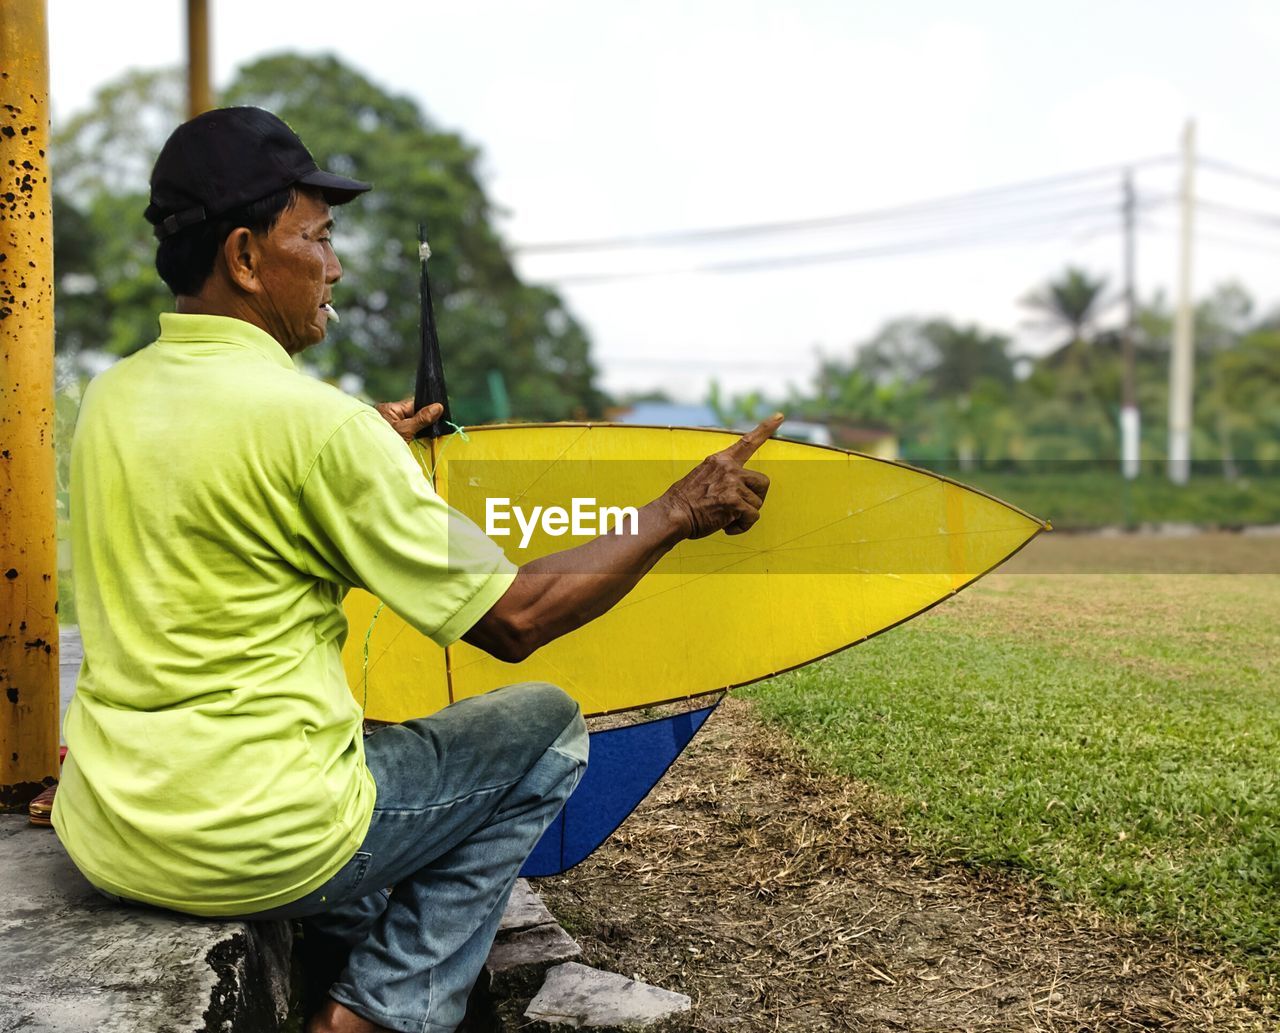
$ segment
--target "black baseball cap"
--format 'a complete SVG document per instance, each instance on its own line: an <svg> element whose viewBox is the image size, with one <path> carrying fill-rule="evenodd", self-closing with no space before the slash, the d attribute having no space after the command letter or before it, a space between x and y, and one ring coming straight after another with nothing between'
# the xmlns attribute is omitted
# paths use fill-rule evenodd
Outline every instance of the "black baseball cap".
<svg viewBox="0 0 1280 1033"><path fill-rule="evenodd" d="M152 170L150 202L144 216L153 224L156 237L162 240L184 228L211 219L296 184L317 188L331 206L343 204L370 189L372 185L321 170L301 140L284 121L264 109L253 107L231 107L207 111L176 128L163 147Z"/></svg>

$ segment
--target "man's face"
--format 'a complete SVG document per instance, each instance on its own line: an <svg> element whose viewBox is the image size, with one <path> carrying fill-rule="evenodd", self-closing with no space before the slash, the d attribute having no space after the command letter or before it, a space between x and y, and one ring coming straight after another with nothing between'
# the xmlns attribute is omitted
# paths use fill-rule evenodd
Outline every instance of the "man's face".
<svg viewBox="0 0 1280 1033"><path fill-rule="evenodd" d="M267 235L260 238L260 260L259 279L262 287L259 302L265 327L291 355L321 341L325 337L328 315L322 307L330 301L332 285L340 279L342 270L331 243L332 219L329 206L317 192L300 191L293 207L285 211Z"/></svg>

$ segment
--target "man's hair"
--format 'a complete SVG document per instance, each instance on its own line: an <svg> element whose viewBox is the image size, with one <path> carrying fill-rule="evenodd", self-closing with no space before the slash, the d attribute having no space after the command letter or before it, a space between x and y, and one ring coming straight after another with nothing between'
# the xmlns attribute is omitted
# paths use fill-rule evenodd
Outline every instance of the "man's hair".
<svg viewBox="0 0 1280 1033"><path fill-rule="evenodd" d="M188 227L158 243L155 261L157 272L175 296L198 294L212 272L217 252L233 230L243 227L255 233L269 233L282 214L293 207L297 199L298 187L289 186L217 217Z"/></svg>

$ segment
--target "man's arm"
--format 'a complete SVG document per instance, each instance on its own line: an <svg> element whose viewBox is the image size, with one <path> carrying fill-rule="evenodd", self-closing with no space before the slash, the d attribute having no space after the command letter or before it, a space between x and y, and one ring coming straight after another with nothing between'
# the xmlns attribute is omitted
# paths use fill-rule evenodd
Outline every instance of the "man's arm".
<svg viewBox="0 0 1280 1033"><path fill-rule="evenodd" d="M768 489L768 478L756 471L746 470L743 465L783 422L780 413L763 422L726 449L707 458L659 498L638 510L637 534L606 533L582 545L537 559L521 567L513 583L500 600L463 636L463 640L506 662L519 662L544 645L602 615L628 594L664 554L684 539L704 537L720 530L739 535L756 523Z"/></svg>

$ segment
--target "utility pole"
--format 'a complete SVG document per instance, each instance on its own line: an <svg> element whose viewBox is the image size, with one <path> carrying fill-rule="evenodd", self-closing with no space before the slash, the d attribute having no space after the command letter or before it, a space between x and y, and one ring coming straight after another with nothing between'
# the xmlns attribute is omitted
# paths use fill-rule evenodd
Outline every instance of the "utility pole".
<svg viewBox="0 0 1280 1033"><path fill-rule="evenodd" d="M1194 309L1192 297L1192 257L1194 234L1194 215L1195 121L1187 120L1183 136L1183 171L1181 191L1181 236L1177 304L1170 362L1168 470L1170 481L1181 486L1189 480L1192 410L1194 344Z"/></svg>
<svg viewBox="0 0 1280 1033"><path fill-rule="evenodd" d="M52 199L47 151L49 134L47 9L45 0L0 0L0 177L8 203L0 206L0 691L0 810L21 810L58 776L59 638L57 611L56 486L53 436L54 374Z"/></svg>
<svg viewBox="0 0 1280 1033"><path fill-rule="evenodd" d="M214 107L211 85L208 0L187 0L188 110L188 118L192 118Z"/></svg>
<svg viewBox="0 0 1280 1033"><path fill-rule="evenodd" d="M1123 197L1125 259L1124 263L1126 319L1123 341L1123 391L1120 418L1122 469L1123 476L1129 480L1136 479L1140 469L1140 413L1137 402L1135 344L1136 320L1135 285L1135 197L1132 169L1125 169L1123 181Z"/></svg>

